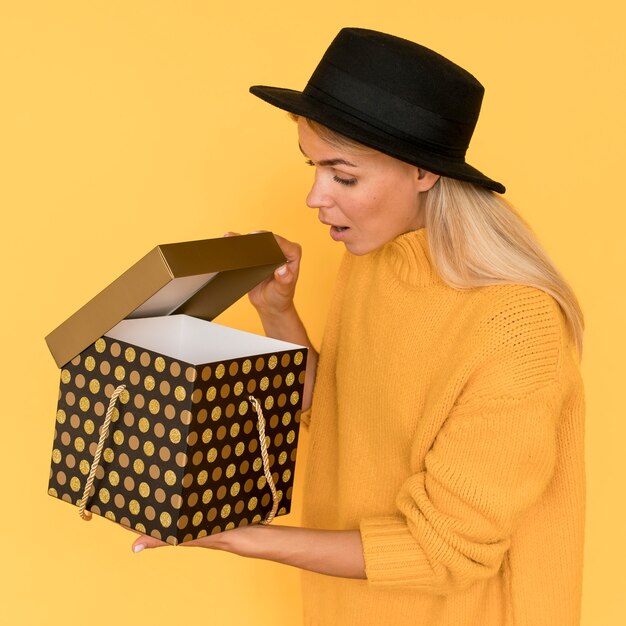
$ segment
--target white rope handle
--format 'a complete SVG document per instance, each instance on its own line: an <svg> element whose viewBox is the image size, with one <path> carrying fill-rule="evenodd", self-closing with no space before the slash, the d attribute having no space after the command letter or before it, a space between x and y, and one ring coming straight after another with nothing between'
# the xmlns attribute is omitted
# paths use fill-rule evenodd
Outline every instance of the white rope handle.
<svg viewBox="0 0 626 626"><path fill-rule="evenodd" d="M122 384L118 386L112 394L101 431L98 444L87 480L81 501L79 507L79 514L82 519L86 521L90 521L93 515L85 509L97 469L99 465L103 446L108 434L111 420L116 401L126 386Z"/></svg>
<svg viewBox="0 0 626 626"><path fill-rule="evenodd" d="M265 421L260 402L254 396L250 395L249 399L252 404L257 415L257 423L261 448L261 454L264 472L266 479L272 493L273 503L272 509L261 523L264 524L270 524L274 518L278 509L279 499L269 467L269 461L266 442L265 429Z"/></svg>

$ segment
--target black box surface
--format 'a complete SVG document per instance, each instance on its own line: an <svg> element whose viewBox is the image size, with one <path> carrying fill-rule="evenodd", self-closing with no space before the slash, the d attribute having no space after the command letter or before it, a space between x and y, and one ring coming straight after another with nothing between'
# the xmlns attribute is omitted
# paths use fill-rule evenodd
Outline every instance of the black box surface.
<svg viewBox="0 0 626 626"><path fill-rule="evenodd" d="M49 494L78 506L81 502L113 391L124 385L111 414L111 421L85 509L174 545L224 530L265 520L273 508L278 516L290 510L306 362L306 348L233 329L182 314L143 318L130 314L62 367L49 485ZM255 401L262 407L266 452L263 456ZM63 333L72 335L65 322Z"/></svg>

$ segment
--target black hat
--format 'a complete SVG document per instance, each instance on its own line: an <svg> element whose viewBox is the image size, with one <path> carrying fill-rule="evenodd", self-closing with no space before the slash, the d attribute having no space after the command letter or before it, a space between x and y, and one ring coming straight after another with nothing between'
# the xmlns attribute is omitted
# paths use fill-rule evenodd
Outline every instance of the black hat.
<svg viewBox="0 0 626 626"><path fill-rule="evenodd" d="M470 73L432 50L410 41L376 31L357 28L344 28L338 34L327 50L303 91L264 86L252 86L250 92L271 104L289 112L314 120L343 135L398 159L448 177L471 182L504 194L505 187L466 163L464 157L479 115L484 88Z"/></svg>

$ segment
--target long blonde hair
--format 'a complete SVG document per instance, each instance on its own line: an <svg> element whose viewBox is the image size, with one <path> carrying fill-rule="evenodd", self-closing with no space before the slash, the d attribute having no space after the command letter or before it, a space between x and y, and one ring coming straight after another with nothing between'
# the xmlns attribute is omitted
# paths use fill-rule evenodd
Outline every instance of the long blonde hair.
<svg viewBox="0 0 626 626"><path fill-rule="evenodd" d="M584 324L584 316L575 294L542 247L530 227L504 197L481 186L442 176L429 191L425 192L424 205L426 232L432 261L442 280L453 289L464 289L497 284L523 284L540 289L553 297L562 310L579 355L582 357ZM308 125L324 140L339 147L369 151L371 149L307 118ZM296 121L298 116L289 115Z"/></svg>

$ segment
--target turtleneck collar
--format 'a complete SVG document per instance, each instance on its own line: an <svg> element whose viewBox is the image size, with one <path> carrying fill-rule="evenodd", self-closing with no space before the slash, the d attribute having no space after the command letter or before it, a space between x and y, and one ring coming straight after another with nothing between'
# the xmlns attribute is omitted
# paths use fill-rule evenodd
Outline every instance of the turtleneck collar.
<svg viewBox="0 0 626 626"><path fill-rule="evenodd" d="M429 249L426 228L419 229L402 234L383 246L374 253L379 257L379 261L389 265L394 275L402 282L414 287L424 287L443 283L432 262Z"/></svg>

